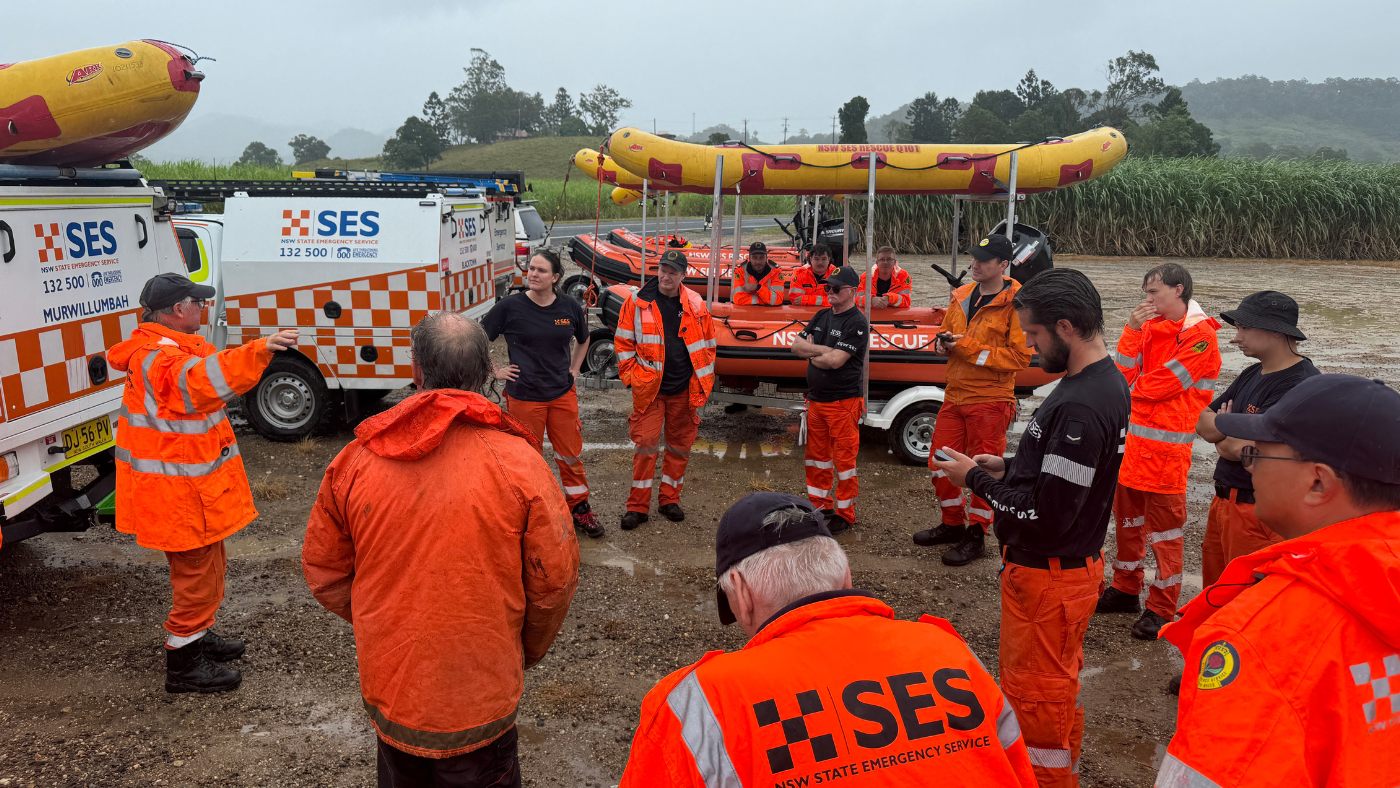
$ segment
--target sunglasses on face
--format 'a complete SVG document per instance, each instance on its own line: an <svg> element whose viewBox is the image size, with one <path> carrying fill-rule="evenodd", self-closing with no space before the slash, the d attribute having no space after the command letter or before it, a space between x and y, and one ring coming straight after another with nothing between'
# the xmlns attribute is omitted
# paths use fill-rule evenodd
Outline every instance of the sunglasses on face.
<svg viewBox="0 0 1400 788"><path fill-rule="evenodd" d="M1309 460L1298 458L1273 455L1267 455L1261 454L1257 446L1249 445L1241 448L1240 453L1240 462L1243 468L1250 468L1257 460L1268 459L1283 460L1299 462L1310 462Z"/></svg>

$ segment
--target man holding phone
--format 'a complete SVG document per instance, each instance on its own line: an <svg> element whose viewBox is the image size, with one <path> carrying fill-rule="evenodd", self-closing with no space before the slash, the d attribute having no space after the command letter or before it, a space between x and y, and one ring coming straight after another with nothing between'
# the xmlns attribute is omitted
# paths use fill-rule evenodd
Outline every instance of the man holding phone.
<svg viewBox="0 0 1400 788"><path fill-rule="evenodd" d="M1045 371L1066 373L1032 418L1012 459L984 453L971 458L949 447L940 447L952 461L931 460L957 488L965 484L995 509L994 530L1002 549L999 665L1002 689L1016 711L1039 786L1077 786L1084 711L1077 701L1085 631L1103 585L1103 548L1129 417L1129 390L1105 348L1101 298L1084 273L1068 269L1051 269L1037 275L1021 289L1013 301L1028 344L1038 352Z"/></svg>

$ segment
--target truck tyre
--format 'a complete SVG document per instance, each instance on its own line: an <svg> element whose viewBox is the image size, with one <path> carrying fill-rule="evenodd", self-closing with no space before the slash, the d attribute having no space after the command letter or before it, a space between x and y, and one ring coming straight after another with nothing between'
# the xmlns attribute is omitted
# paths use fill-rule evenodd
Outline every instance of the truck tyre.
<svg viewBox="0 0 1400 788"><path fill-rule="evenodd" d="M923 402L913 404L903 409L895 419L888 433L889 447L905 465L927 465L932 446L933 429L940 406L932 402Z"/></svg>
<svg viewBox="0 0 1400 788"><path fill-rule="evenodd" d="M618 379L618 371L614 333L613 329L602 327L593 329L590 333L590 343L585 355L583 366L583 372L591 375L598 375L602 370L602 377L609 379Z"/></svg>
<svg viewBox="0 0 1400 788"><path fill-rule="evenodd" d="M585 303L585 296L586 292L592 283L591 277L586 274L576 274L565 279L561 288L563 293L571 298L581 303Z"/></svg>
<svg viewBox="0 0 1400 788"><path fill-rule="evenodd" d="M288 442L297 440L312 433L322 420L329 406L329 392L319 372L293 351L290 355L286 352L277 354L264 372L258 385L243 396L244 412L250 423L257 432L270 440Z"/></svg>

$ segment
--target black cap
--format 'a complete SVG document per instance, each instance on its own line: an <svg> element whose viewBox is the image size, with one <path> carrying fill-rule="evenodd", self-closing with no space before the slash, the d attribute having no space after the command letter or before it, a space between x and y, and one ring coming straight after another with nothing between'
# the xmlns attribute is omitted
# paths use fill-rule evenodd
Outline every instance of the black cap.
<svg viewBox="0 0 1400 788"><path fill-rule="evenodd" d="M860 278L853 267L849 266L832 267L828 273L826 280L828 288L832 285L858 287L860 282Z"/></svg>
<svg viewBox="0 0 1400 788"><path fill-rule="evenodd" d="M167 308L181 302L187 297L206 300L214 297L217 290L213 287L194 283L185 276L177 273L163 273L151 278L144 286L139 298L139 303L147 309L154 311Z"/></svg>
<svg viewBox="0 0 1400 788"><path fill-rule="evenodd" d="M1221 313L1221 317L1228 323L1239 327L1260 329L1277 332L1299 340L1306 340L1305 336L1297 327L1299 309L1295 300L1285 294L1275 291L1261 291L1245 297L1237 309Z"/></svg>
<svg viewBox="0 0 1400 788"><path fill-rule="evenodd" d="M1385 483L1400 484L1400 394L1381 381L1340 374L1325 374L1308 378L1295 386L1263 414L1222 414L1216 417L1215 426L1225 435L1246 440L1286 444L1303 456L1349 474Z"/></svg>
<svg viewBox="0 0 1400 788"><path fill-rule="evenodd" d="M776 545L794 542L814 536L832 537L822 513L814 508L807 499L788 494L775 492L758 492L747 495L731 506L722 517L716 535L716 579L723 577L728 570L746 558ZM809 513L810 517L781 526L764 525L763 521L771 512L795 506ZM724 626L736 620L723 590L717 586L716 590L719 619Z"/></svg>
<svg viewBox="0 0 1400 788"><path fill-rule="evenodd" d="M760 241L752 242L747 250L751 253L762 252L766 254L767 252L767 248L765 243Z"/></svg>
<svg viewBox="0 0 1400 788"><path fill-rule="evenodd" d="M1013 247L1009 239L1000 234L993 234L985 237L976 245L971 248L970 253L974 258L980 261L986 261L994 259L1010 260L1014 253Z"/></svg>
<svg viewBox="0 0 1400 788"><path fill-rule="evenodd" d="M668 250L660 258L659 264L668 266L677 271L685 273L688 267L688 259L684 253L678 250Z"/></svg>

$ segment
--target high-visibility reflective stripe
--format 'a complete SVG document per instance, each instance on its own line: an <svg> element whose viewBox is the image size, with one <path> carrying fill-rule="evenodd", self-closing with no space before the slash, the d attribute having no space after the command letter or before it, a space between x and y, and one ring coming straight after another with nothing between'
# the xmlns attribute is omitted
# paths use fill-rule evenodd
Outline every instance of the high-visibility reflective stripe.
<svg viewBox="0 0 1400 788"><path fill-rule="evenodd" d="M825 461L808 459L804 461L804 466L813 467L821 469L830 469L834 468L834 461Z"/></svg>
<svg viewBox="0 0 1400 788"><path fill-rule="evenodd" d="M424 731L413 729L388 719L380 709L367 700L363 700L366 711L380 732L391 739L413 747L436 751L448 751L488 741L514 726L516 719L516 710L500 719L478 726L458 731L444 732Z"/></svg>
<svg viewBox="0 0 1400 788"><path fill-rule="evenodd" d="M666 703L681 724L681 736L691 754L706 788L744 788L725 747L723 730L706 698L695 673L691 672L668 695Z"/></svg>
<svg viewBox="0 0 1400 788"><path fill-rule="evenodd" d="M1121 524L1124 527L1142 527L1145 523L1145 516L1139 516L1135 518L1124 518Z"/></svg>
<svg viewBox="0 0 1400 788"><path fill-rule="evenodd" d="M714 371L714 366L712 364L695 370L695 375L699 378L704 378L712 375Z"/></svg>
<svg viewBox="0 0 1400 788"><path fill-rule="evenodd" d="M149 382L149 372L158 354L156 351L150 351L147 355L142 364L142 381L144 397L144 405L147 415L156 416L158 407Z"/></svg>
<svg viewBox="0 0 1400 788"><path fill-rule="evenodd" d="M211 384L218 396L226 403L232 402L236 394L227 383L216 354L204 359L205 369Z"/></svg>
<svg viewBox="0 0 1400 788"><path fill-rule="evenodd" d="M1181 362L1176 359L1171 359L1166 362L1165 367L1175 375L1184 390L1191 388L1195 384L1195 379Z"/></svg>
<svg viewBox="0 0 1400 788"><path fill-rule="evenodd" d="M964 504L964 500L961 496L953 499L941 500L940 503L944 508L956 507L961 508Z"/></svg>
<svg viewBox="0 0 1400 788"><path fill-rule="evenodd" d="M644 334L635 341L644 344L664 344L664 337L658 335L648 334Z"/></svg>
<svg viewBox="0 0 1400 788"><path fill-rule="evenodd" d="M824 490L808 485L806 489L809 496L824 498L828 496L829 490Z"/></svg>
<svg viewBox="0 0 1400 788"><path fill-rule="evenodd" d="M1177 539L1182 539L1184 534L1183 529L1178 528L1165 531L1148 534L1147 543L1150 545L1165 541L1169 541Z"/></svg>
<svg viewBox="0 0 1400 788"><path fill-rule="evenodd" d="M1003 697L1003 705L997 720L997 730L999 742L1004 749L1008 748L1018 740L1022 734L1017 720L1009 702Z"/></svg>
<svg viewBox="0 0 1400 788"><path fill-rule="evenodd" d="M1165 756L1154 784L1154 788L1221 788L1221 786L1186 764L1168 752Z"/></svg>
<svg viewBox="0 0 1400 788"><path fill-rule="evenodd" d="M618 327L615 332L615 338L624 339L631 341L635 340L635 336L636 336L632 330Z"/></svg>
<svg viewBox="0 0 1400 788"><path fill-rule="evenodd" d="M979 353L976 363L976 365L981 366L985 366L990 354L990 350L984 350Z"/></svg>
<svg viewBox="0 0 1400 788"><path fill-rule="evenodd" d="M654 445L648 446L643 446L639 444L634 444L634 454L641 455L652 455L658 453L658 446Z"/></svg>
<svg viewBox="0 0 1400 788"><path fill-rule="evenodd" d="M1154 587L1163 589L1182 584L1182 575L1179 573L1164 579L1155 579L1151 585Z"/></svg>
<svg viewBox="0 0 1400 788"><path fill-rule="evenodd" d="M835 499L835 508L840 509L848 508L854 505L855 499Z"/></svg>
<svg viewBox="0 0 1400 788"><path fill-rule="evenodd" d="M1137 357L1130 357L1115 351L1113 355L1115 362L1122 367L1131 368L1137 367L1141 360L1141 356Z"/></svg>
<svg viewBox="0 0 1400 788"><path fill-rule="evenodd" d="M1176 432L1147 427L1130 422L1128 429L1129 434L1142 438L1174 444L1192 444L1195 438L1195 432Z"/></svg>
<svg viewBox="0 0 1400 788"><path fill-rule="evenodd" d="M1071 773L1076 775L1080 773L1080 759L1075 759L1072 764L1071 769Z"/></svg>
<svg viewBox="0 0 1400 788"><path fill-rule="evenodd" d="M1138 569L1143 565L1143 560L1127 562L1115 560L1112 565L1116 569L1126 571L1132 571Z"/></svg>
<svg viewBox="0 0 1400 788"><path fill-rule="evenodd" d="M662 484L678 488L683 486L684 482L684 475L678 479L673 479L673 478L663 474L662 479Z"/></svg>
<svg viewBox="0 0 1400 788"><path fill-rule="evenodd" d="M182 366L177 378L177 385L181 393L184 406L184 413L189 414L195 414L195 409L188 389L187 380L187 375L189 370L200 363L201 359L197 357L190 357Z"/></svg>
<svg viewBox="0 0 1400 788"><path fill-rule="evenodd" d="M637 480L633 479L631 487L639 489L645 489L653 487L653 479Z"/></svg>
<svg viewBox="0 0 1400 788"><path fill-rule="evenodd" d="M1041 472L1047 474L1054 475L1080 486L1090 487L1096 472L1095 468L1080 464L1058 455L1052 454L1046 454L1043 458Z"/></svg>
<svg viewBox="0 0 1400 788"><path fill-rule="evenodd" d="M562 455L556 451L554 457L557 463L560 463L568 465L577 465L581 464L581 458L572 456Z"/></svg>
<svg viewBox="0 0 1400 788"><path fill-rule="evenodd" d="M241 454L237 443L224 448L217 459L204 463L178 463L132 457L129 449L120 446L116 447L116 458L120 461L127 462L133 471L179 477L201 477L211 474L225 463Z"/></svg>
<svg viewBox="0 0 1400 788"><path fill-rule="evenodd" d="M717 346L717 341L712 339L703 339L692 343L686 344L687 353L693 353Z"/></svg>
<svg viewBox="0 0 1400 788"><path fill-rule="evenodd" d="M1029 758L1032 765L1048 768L1069 768L1071 764L1071 752L1067 749L1054 749L1027 747Z"/></svg>
<svg viewBox="0 0 1400 788"><path fill-rule="evenodd" d="M994 516L992 511L988 509L982 509L971 506L967 507L967 511L970 515L983 517L989 520Z"/></svg>
<svg viewBox="0 0 1400 788"><path fill-rule="evenodd" d="M618 361L630 359L637 357L635 351L620 351L615 355Z"/></svg>
<svg viewBox="0 0 1400 788"><path fill-rule="evenodd" d="M568 495L578 495L587 494L590 489L586 486L564 486L563 491Z"/></svg>
<svg viewBox="0 0 1400 788"><path fill-rule="evenodd" d="M858 468L853 468L849 470L837 472L836 477L839 480L845 480L858 476Z"/></svg>
<svg viewBox="0 0 1400 788"><path fill-rule="evenodd" d="M977 292L977 288L974 288L969 294L967 298L961 303L962 308L965 318L970 315L971 305L974 297Z"/></svg>
<svg viewBox="0 0 1400 788"><path fill-rule="evenodd" d="M668 442L663 445L664 450L671 453L676 456L687 459L689 459L691 455L690 450L681 449L671 445Z"/></svg>
<svg viewBox="0 0 1400 788"><path fill-rule="evenodd" d="M119 410L119 417L125 418L130 426L156 430L160 432L176 434L205 434L227 419L227 411L222 409L200 420L167 420L141 414L131 414L124 403Z"/></svg>
<svg viewBox="0 0 1400 788"><path fill-rule="evenodd" d="M932 472L932 478L947 478L947 473L942 470L936 470Z"/></svg>
<svg viewBox="0 0 1400 788"><path fill-rule="evenodd" d="M1215 391L1219 379L1207 378L1198 381L1193 384L1192 388L1213 392Z"/></svg>

